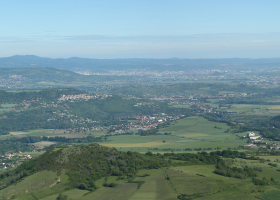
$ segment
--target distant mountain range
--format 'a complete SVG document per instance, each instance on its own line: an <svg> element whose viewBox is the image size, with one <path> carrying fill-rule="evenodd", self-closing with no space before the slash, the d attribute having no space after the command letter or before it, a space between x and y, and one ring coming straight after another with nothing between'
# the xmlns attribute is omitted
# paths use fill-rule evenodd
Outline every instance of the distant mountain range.
<svg viewBox="0 0 280 200"><path fill-rule="evenodd" d="M139 58L131 59L98 59L80 58L74 57L66 59L57 59L45 58L32 55L14 55L16 56L0 58L0 68L16 68L39 67L50 67L60 69L73 71L84 70L89 70L92 72L106 72L110 70L117 70L144 69L162 71L169 70L176 71L196 69L233 69L237 70L252 69L261 69L265 67L274 69L275 68L280 69L280 58L262 59L228 58L230 59L181 59L177 58L163 59L137 59Z"/></svg>

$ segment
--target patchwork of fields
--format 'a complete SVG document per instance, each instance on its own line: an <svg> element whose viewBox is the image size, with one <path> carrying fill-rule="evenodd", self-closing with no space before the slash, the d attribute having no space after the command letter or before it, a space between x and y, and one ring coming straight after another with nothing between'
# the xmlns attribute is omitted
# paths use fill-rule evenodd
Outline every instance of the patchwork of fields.
<svg viewBox="0 0 280 200"><path fill-rule="evenodd" d="M197 116L185 118L172 122L170 126L165 128L159 129L160 133L168 133L168 135L163 134L159 135L146 136L132 135L123 135L113 136L109 137L107 141L99 144L110 147L115 147L119 150L125 151L130 150L141 152L153 151L154 152L166 152L175 151L180 152L187 148L195 149L210 150L215 150L215 148L227 149L228 148L236 148L240 146L246 144L246 140L242 140L235 134L229 132L230 127L227 124L218 122L209 121L203 117Z"/></svg>
<svg viewBox="0 0 280 200"><path fill-rule="evenodd" d="M60 192L62 188L67 188L67 175L56 176L55 173L46 171L37 173L20 182L17 187L19 191L25 193L16 197L15 199L24 200L34 200L38 199L43 200L49 200L56 199L59 193L66 195L72 199L87 200L91 199L95 200L136 200L140 199L155 200L176 200L179 194L184 194L194 199L203 200L229 199L232 200L255 200L259 199L266 200L274 200L278 199L280 192L280 187L277 185L260 186L254 185L251 178L243 179L239 179L231 177L226 177L219 175L213 173L215 166L211 165L194 165L190 166L185 166L164 168L160 169L144 170L139 171L134 181L142 181L145 183L138 188L138 183L128 183L127 179L117 180L117 176L111 176L107 178L107 183L119 183L116 188L104 187L101 185L106 182L105 178L99 179L95 183L98 188L96 191L92 192L85 190L73 189ZM271 167L268 163L269 161L262 163L250 160L236 159L234 162L252 166L260 166L264 170L258 174L258 179L274 177L275 181L280 181L279 174L279 167ZM13 185L1 191L0 195L6 197L14 193L13 189ZM273 163L280 164L280 162L275 160L280 156L276 156ZM27 184L28 190L23 186ZM39 189L45 189L41 193Z"/></svg>
<svg viewBox="0 0 280 200"><path fill-rule="evenodd" d="M231 112L236 112L240 114L247 114L264 115L279 115L280 113L280 106L278 105L270 105L252 104L230 104L232 105L228 108L225 107L221 109L224 111Z"/></svg>

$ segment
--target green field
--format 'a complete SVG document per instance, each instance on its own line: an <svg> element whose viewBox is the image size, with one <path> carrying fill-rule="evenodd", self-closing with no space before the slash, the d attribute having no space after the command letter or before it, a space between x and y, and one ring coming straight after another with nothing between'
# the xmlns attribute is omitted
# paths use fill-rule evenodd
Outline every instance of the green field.
<svg viewBox="0 0 280 200"><path fill-rule="evenodd" d="M0 114L4 113L5 112L10 112L13 107L14 109L16 105L17 107L17 104L12 104L8 103L10 104L7 103L5 104L0 104Z"/></svg>
<svg viewBox="0 0 280 200"><path fill-rule="evenodd" d="M73 189L62 191L67 185L67 176L63 175L58 177L55 173L48 171L39 172L12 186L5 189L0 192L0 196L6 198L15 193L15 187L18 193L25 193L17 196L15 199L22 200L55 200L59 193L66 195L72 199L91 200L89 199L100 200L140 200L144 199L151 200L159 200L163 199L170 200L176 200L179 194L184 194L189 195L192 199L205 200L227 199L234 200L255 200L259 199L266 200L273 200L279 198L280 190L279 185L257 186L252 183L251 178L241 179L226 177L219 175L213 173L215 166L211 165L193 165L191 166L185 166L164 168L160 169L144 170L139 171L134 181L144 181L144 184L138 189L138 183L127 183L127 179L117 181L115 176L109 176L107 182L110 183L118 183L118 186L114 188L104 187L101 185L105 182L104 178L98 180L94 183L99 187L96 191L92 192L85 190ZM268 167L268 162L260 163L253 160L246 160L236 159L236 163L241 163L249 165L257 165L262 167L263 171L259 173L258 178L266 177L268 178L273 177L280 181L278 167ZM141 176L147 173L149 176L143 177Z"/></svg>
<svg viewBox="0 0 280 200"><path fill-rule="evenodd" d="M224 132L231 128L227 124L218 122L209 121L203 117L196 116L192 117L185 118L172 122L170 126L159 130L161 132L171 133L171 135L156 135L150 136L128 135L110 136L107 141L99 144L110 147L115 147L119 150L127 151L129 150L141 152L146 152L149 150L157 152L171 151L165 149L176 149L177 152L182 151L186 148L200 148L204 149L212 148L212 150L218 147L223 149L232 148L236 148L240 146L246 144L246 140L240 140L235 134ZM155 151L154 148L159 148Z"/></svg>
<svg viewBox="0 0 280 200"><path fill-rule="evenodd" d="M278 105L269 105L251 104L231 104L227 107L221 107L221 110L224 111L231 112L235 112L239 114L243 114L247 115L248 114L253 115L251 114L258 115L272 115L270 116L279 115L280 113L280 106Z"/></svg>
<svg viewBox="0 0 280 200"><path fill-rule="evenodd" d="M51 185L56 181L57 176L55 172L47 171L42 171L27 177L22 181L9 187L2 190L0 190L0 197L6 198L10 198L15 194L20 194L27 193L30 191L36 192L37 191L47 188ZM20 199L29 199L24 197Z"/></svg>
<svg viewBox="0 0 280 200"><path fill-rule="evenodd" d="M80 138L85 137L90 135L95 136L103 135L104 134L108 132L106 131L108 130L104 129L98 131L82 132L73 133L69 133L69 131L56 129L35 129L37 130L24 131L10 132L10 135L8 135L5 137L11 136L21 137L26 136L58 136L70 138ZM0 135L0 140L1 138L5 136L1 136Z"/></svg>
<svg viewBox="0 0 280 200"><path fill-rule="evenodd" d="M273 191L269 192L261 196L261 199L264 200L278 200L280 196L280 191Z"/></svg>

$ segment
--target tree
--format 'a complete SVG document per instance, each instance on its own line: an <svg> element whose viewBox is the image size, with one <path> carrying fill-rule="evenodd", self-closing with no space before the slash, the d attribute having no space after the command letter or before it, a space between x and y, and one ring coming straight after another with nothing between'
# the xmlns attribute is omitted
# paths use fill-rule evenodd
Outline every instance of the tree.
<svg viewBox="0 0 280 200"><path fill-rule="evenodd" d="M149 151L146 153L145 154L145 155L152 156L153 156L153 153Z"/></svg>
<svg viewBox="0 0 280 200"><path fill-rule="evenodd" d="M59 196L55 199L60 200L70 200L67 195L59 194Z"/></svg>

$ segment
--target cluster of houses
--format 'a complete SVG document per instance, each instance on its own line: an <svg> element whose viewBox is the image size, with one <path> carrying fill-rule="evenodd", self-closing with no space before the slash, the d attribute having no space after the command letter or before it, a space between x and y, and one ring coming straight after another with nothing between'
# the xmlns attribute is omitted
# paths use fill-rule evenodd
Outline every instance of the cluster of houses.
<svg viewBox="0 0 280 200"><path fill-rule="evenodd" d="M248 132L247 134L247 138L251 140L253 142L251 143L243 146L249 148L257 147L257 144L261 144L266 145L267 143L263 140L261 139L264 139L260 137L262 136L258 136L253 132Z"/></svg>
<svg viewBox="0 0 280 200"><path fill-rule="evenodd" d="M162 115L154 116L145 115L141 116L136 116L132 117L136 120L130 122L127 124L114 125L110 125L110 128L114 130L115 130L116 133L119 133L124 132L130 129L143 129L145 130L151 128L156 128L158 125L167 121L171 121L179 119L182 117L184 117L184 115L177 116L173 117L174 116L168 116L164 113L160 114ZM127 118L131 118L128 116L124 117L121 117L120 119L121 121L126 119Z"/></svg>
<svg viewBox="0 0 280 200"><path fill-rule="evenodd" d="M60 101L75 100L84 100L86 101L90 99L94 99L99 98L103 99L109 97L113 96L112 95L108 95L98 94L91 95L86 93L82 94L74 95L63 95L57 100Z"/></svg>
<svg viewBox="0 0 280 200"><path fill-rule="evenodd" d="M280 150L280 145L278 144L274 144L269 148L273 149Z"/></svg>
<svg viewBox="0 0 280 200"><path fill-rule="evenodd" d="M9 167L15 167L17 166L22 163L18 161L20 160L19 159L23 160L26 159L32 159L32 156L28 154L23 155L19 154L23 152L19 151L17 152L19 153L7 153L4 155L0 155L0 159L2 162L0 163L0 167L1 166L5 169ZM14 157L16 159L11 159Z"/></svg>

